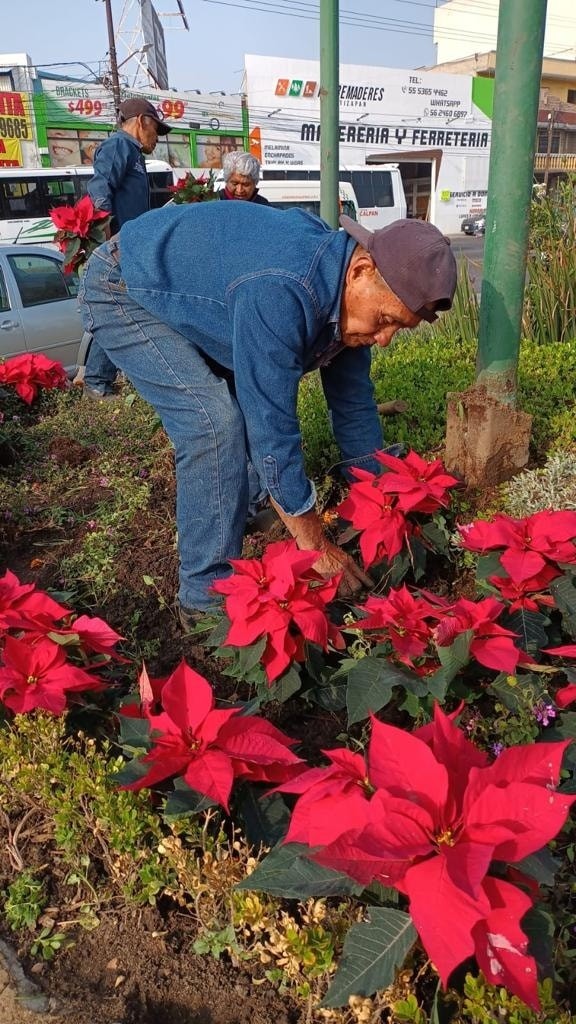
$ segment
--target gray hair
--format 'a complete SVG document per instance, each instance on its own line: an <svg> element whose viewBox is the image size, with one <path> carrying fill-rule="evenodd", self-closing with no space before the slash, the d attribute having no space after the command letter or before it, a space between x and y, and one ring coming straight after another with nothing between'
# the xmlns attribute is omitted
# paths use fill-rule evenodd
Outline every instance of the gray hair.
<svg viewBox="0 0 576 1024"><path fill-rule="evenodd" d="M260 163L255 157L248 153L244 152L230 152L224 156L222 164L224 181L227 182L234 172L250 178L256 185L260 177Z"/></svg>

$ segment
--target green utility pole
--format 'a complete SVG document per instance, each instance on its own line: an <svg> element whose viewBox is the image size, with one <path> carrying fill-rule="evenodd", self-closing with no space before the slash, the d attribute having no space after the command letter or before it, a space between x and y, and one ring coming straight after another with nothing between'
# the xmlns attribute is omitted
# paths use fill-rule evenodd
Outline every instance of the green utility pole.
<svg viewBox="0 0 576 1024"><path fill-rule="evenodd" d="M339 0L320 0L320 114L321 134L320 159L321 181L321 217L334 228L338 227L339 206Z"/></svg>
<svg viewBox="0 0 576 1024"><path fill-rule="evenodd" d="M477 367L477 382L485 386L488 393L500 401L514 405L516 396L516 374L519 352L535 147L547 0L506 0L500 3L499 15L492 133Z"/></svg>

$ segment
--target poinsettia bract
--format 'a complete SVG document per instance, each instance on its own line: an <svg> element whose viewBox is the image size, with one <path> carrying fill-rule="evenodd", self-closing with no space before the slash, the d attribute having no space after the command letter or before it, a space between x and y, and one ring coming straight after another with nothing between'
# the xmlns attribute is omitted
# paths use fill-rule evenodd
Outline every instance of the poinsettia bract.
<svg viewBox="0 0 576 1024"><path fill-rule="evenodd" d="M231 624L225 640L225 645L242 647L250 645L266 636L266 644L261 660L270 683L282 675L293 661L302 661L304 657L304 641L308 640L326 650L329 643L340 650L344 645L340 632L329 620L325 606L334 599L342 574L338 574L326 580L311 568L321 555L319 551L299 550L294 541L280 541L267 546L261 559L231 560L234 574L213 584L214 591L225 596L225 610Z"/></svg>
<svg viewBox="0 0 576 1024"><path fill-rule="evenodd" d="M302 761L289 749L296 743L261 717L242 715L240 708L216 709L212 687L206 680L182 661L161 687L155 687L146 676L141 714L150 722L152 746L141 762L149 768L145 775L121 788L138 790L174 777L182 777L192 789L228 809L229 798L234 780L239 778L257 782L279 783L301 771ZM157 711L153 698L158 695L161 709Z"/></svg>

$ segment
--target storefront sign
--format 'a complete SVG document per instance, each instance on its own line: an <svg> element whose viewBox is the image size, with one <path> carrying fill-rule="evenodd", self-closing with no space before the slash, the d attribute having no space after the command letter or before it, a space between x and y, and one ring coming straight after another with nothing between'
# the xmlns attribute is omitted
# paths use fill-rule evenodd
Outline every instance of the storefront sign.
<svg viewBox="0 0 576 1024"><path fill-rule="evenodd" d="M30 98L26 93L0 92L0 139L9 140L31 140L33 135L29 108Z"/></svg>
<svg viewBox="0 0 576 1024"><path fill-rule="evenodd" d="M396 153L399 164L413 163L429 171L404 172L408 187L413 186L416 173L428 178L430 193L430 215L443 231L458 231L468 195L486 191L492 126L486 103L479 105L471 76L355 65L341 65L339 76L339 157L341 168L352 169L378 163L379 157L394 163ZM259 152L264 166L278 169L320 167L320 82L319 65L316 61L273 57L245 56L248 103L252 132L259 130L251 149ZM413 215L419 215L413 200Z"/></svg>

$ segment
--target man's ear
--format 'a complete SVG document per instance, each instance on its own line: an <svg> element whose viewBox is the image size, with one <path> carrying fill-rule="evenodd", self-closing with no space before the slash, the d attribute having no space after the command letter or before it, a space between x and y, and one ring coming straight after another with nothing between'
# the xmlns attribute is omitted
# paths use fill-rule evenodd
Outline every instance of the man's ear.
<svg viewBox="0 0 576 1024"><path fill-rule="evenodd" d="M357 282L363 278L372 278L377 272L375 264L369 253L362 246L357 246L353 254L353 256L348 266L346 276L346 283Z"/></svg>

